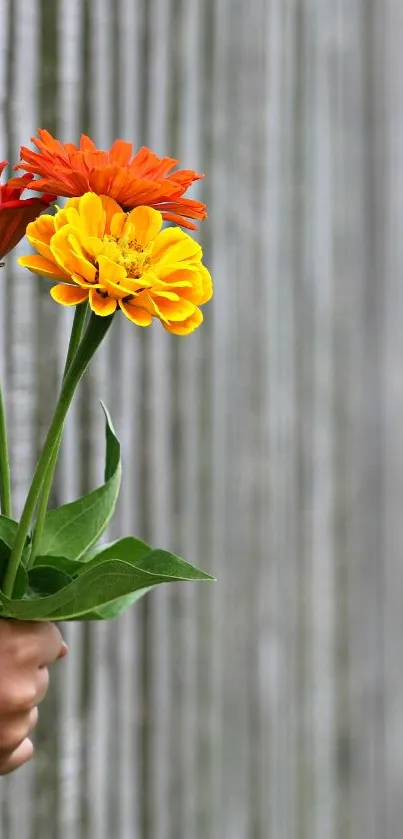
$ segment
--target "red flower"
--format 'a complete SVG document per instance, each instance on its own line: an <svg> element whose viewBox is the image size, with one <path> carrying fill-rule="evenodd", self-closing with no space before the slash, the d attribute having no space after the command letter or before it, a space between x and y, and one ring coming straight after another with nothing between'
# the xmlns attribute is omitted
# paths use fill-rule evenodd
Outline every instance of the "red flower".
<svg viewBox="0 0 403 839"><path fill-rule="evenodd" d="M21 199L21 195L33 178L30 173L21 177L11 179L4 184L0 186L0 260L15 247L25 234L27 225L36 219L39 214L48 207L51 202L55 200L56 196L47 194L37 197ZM0 177L8 164L6 160L0 163Z"/></svg>
<svg viewBox="0 0 403 839"><path fill-rule="evenodd" d="M159 210L164 218L191 229L196 229L196 225L188 219L206 219L206 205L199 201L182 197L193 182L204 177L192 170L178 170L171 172L179 161L169 158L160 158L144 146L133 156L132 143L116 139L109 151L99 150L88 136L82 135L78 147L72 143L62 144L47 131L41 128L38 138L31 138L38 151L22 147L20 165L16 167L39 176L39 180L29 180L29 187L38 191L50 190L67 197L79 197L90 191L100 195L106 195L114 199L127 211L137 206L146 205Z"/></svg>

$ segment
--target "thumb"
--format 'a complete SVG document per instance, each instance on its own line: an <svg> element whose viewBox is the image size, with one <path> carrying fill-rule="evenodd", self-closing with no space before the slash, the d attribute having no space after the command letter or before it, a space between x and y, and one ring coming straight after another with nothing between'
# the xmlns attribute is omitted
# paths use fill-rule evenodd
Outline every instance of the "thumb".
<svg viewBox="0 0 403 839"><path fill-rule="evenodd" d="M62 644L60 652L57 658L57 660L59 660L67 656L68 652L68 647L65 641L62 641Z"/></svg>

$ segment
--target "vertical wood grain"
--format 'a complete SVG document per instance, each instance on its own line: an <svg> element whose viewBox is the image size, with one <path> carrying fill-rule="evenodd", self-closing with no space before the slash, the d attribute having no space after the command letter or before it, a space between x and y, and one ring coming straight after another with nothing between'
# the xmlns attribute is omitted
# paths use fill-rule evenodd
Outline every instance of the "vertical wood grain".
<svg viewBox="0 0 403 839"><path fill-rule="evenodd" d="M63 140L76 142L84 130L104 148L118 136L180 159L182 167L204 170L207 178L191 193L208 199L210 217L198 233L216 288L202 328L189 338L172 338L157 324L144 332L118 317L68 420L52 502L63 503L101 481L104 443L99 397L109 406L124 449L122 494L108 538L131 532L178 553L218 576L214 586L174 586L154 592L111 626L63 626L71 654L55 671L37 733L37 761L0 783L0 839L141 839L395 839L401 827L402 579L401 309L402 133L402 15L399 0L370 3L357 0L139 0L57 0L0 0L0 155L15 160L20 146L41 126L57 131ZM16 512L20 511L63 361L71 323L70 313L53 305L45 282L19 270L13 253L0 273L0 370L7 387Z"/></svg>

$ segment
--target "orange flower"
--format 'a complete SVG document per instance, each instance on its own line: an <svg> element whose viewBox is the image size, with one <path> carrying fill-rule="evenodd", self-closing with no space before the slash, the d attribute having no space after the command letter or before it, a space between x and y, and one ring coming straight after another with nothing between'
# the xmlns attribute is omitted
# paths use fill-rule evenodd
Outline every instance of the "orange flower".
<svg viewBox="0 0 403 839"><path fill-rule="evenodd" d="M53 216L45 214L27 227L27 238L37 253L20 258L19 263L35 273L56 281L51 290L52 297L60 304L71 307L87 300L93 312L100 316L112 315L118 307L135 325L149 326L154 318L159 319L167 331L180 335L188 334L198 327L204 318L199 307L212 297L212 284L210 274L202 262L202 249L198 243L178 227L167 227L161 231L162 217L160 212L147 206L136 207L127 214L114 199L89 192L78 198L73 198Z"/></svg>
<svg viewBox="0 0 403 839"><path fill-rule="evenodd" d="M27 174L22 177L10 179L4 185L0 185L0 260L11 250L15 247L25 234L27 226L32 221L55 200L56 196L44 194L43 196L21 199L21 195L33 178L31 174ZM1 161L0 166L0 177L8 164L8 161Z"/></svg>
<svg viewBox="0 0 403 839"><path fill-rule="evenodd" d="M133 156L132 143L116 139L109 151L98 150L92 140L86 135L81 136L79 147L71 143L62 144L47 131L40 129L39 138L31 138L38 151L21 147L21 161L18 167L39 176L38 180L30 180L30 187L39 191L51 190L62 196L77 197L89 191L114 198L126 211L142 204L160 210L164 219L172 221L190 229L196 229L196 225L188 219L203 220L206 216L206 205L198 201L182 197L193 182L203 177L192 170L172 170L179 162L170 158L160 158L144 146Z"/></svg>

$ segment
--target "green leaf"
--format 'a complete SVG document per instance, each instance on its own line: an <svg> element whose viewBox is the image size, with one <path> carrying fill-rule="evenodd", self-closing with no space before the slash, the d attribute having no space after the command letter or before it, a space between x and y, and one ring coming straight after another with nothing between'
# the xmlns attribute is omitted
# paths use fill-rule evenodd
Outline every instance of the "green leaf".
<svg viewBox="0 0 403 839"><path fill-rule="evenodd" d="M126 595L98 608L92 612L88 612L79 619L81 620L111 620L120 616L137 601L151 590L152 586Z"/></svg>
<svg viewBox="0 0 403 839"><path fill-rule="evenodd" d="M44 556L41 555L36 557L33 568L40 566L50 566L63 572L72 578L77 576L85 569L81 560L72 560L65 557L48 555Z"/></svg>
<svg viewBox="0 0 403 839"><path fill-rule="evenodd" d="M10 548L13 546L15 535L19 524L12 519L2 515L0 515L0 539L4 541Z"/></svg>
<svg viewBox="0 0 403 839"><path fill-rule="evenodd" d="M208 580L213 581L215 578L192 565L173 553L160 549L152 549L150 545L135 537L129 536L99 547L96 553L92 553L90 563L103 562L109 559L118 559L127 562L136 567L156 575L162 575L181 580Z"/></svg>
<svg viewBox="0 0 403 839"><path fill-rule="evenodd" d="M72 577L59 568L49 565L36 565L28 571L28 583L30 591L29 594L31 598L37 595L44 596L53 594L64 588L72 581Z"/></svg>
<svg viewBox="0 0 403 839"><path fill-rule="evenodd" d="M98 546L96 550L93 549L87 556L84 556L80 562L91 562L94 560L103 561L111 558L115 559L118 558L129 563L134 565L138 563L141 559L152 551L151 546L145 542L135 537L130 536L102 545Z"/></svg>
<svg viewBox="0 0 403 839"><path fill-rule="evenodd" d="M95 559L102 562L108 559L119 559L154 574L159 573L166 574L170 571L175 571L170 579L183 579L182 575L186 575L186 579L192 579L191 575L195 573L194 579L200 579L201 572L194 568L183 560L175 556L175 564L173 569L171 561L173 555L167 552L158 550L153 551L147 543L135 537L126 537L98 548L96 552L90 553L91 561ZM122 614L139 599L151 590L152 586L131 593L103 606L91 613L86 613L85 620L107 620L116 618ZM206 575L205 579L213 579Z"/></svg>
<svg viewBox="0 0 403 839"><path fill-rule="evenodd" d="M120 443L116 436L107 409L103 406L106 419L106 444L105 483L97 489L73 502L49 511L46 516L41 540L38 553L42 556L50 555L55 556L59 555L71 560L78 560L94 545L105 530L114 512L119 490L121 478Z"/></svg>
<svg viewBox="0 0 403 839"><path fill-rule="evenodd" d="M13 590L13 598L19 599L23 597L28 587L28 579L26 571L23 565L21 563L17 572ZM11 547L2 539L0 539L0 589L2 587L11 551Z"/></svg>
<svg viewBox="0 0 403 839"><path fill-rule="evenodd" d="M0 586L2 583L5 572L7 568L8 560L11 552L11 548L7 545L3 539L0 539Z"/></svg>
<svg viewBox="0 0 403 839"><path fill-rule="evenodd" d="M20 564L17 571L13 591L13 599L20 599L26 594L28 587L28 577L27 572L24 566Z"/></svg>
<svg viewBox="0 0 403 839"><path fill-rule="evenodd" d="M156 575L169 575L170 579L194 581L204 580L209 581L215 581L214 577L192 565L176 555L164 550L158 549L154 549L144 556L140 561L136 563L136 567L143 570Z"/></svg>
<svg viewBox="0 0 403 839"><path fill-rule="evenodd" d="M82 573L66 587L51 595L32 599L9 600L0 592L0 600L3 616L25 620L58 620L85 619L86 614L92 620L94 611L123 597L156 585L160 583L181 580L212 580L210 576L192 567L174 555L161 551L150 552L157 555L157 567L161 568L164 564L164 572L153 573L118 559L102 559L101 554L89 563L84 565Z"/></svg>

